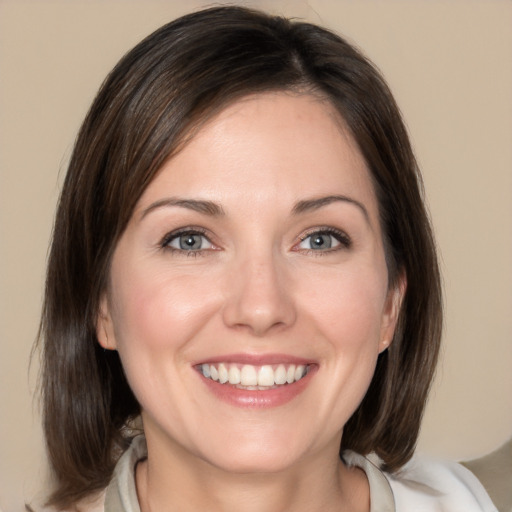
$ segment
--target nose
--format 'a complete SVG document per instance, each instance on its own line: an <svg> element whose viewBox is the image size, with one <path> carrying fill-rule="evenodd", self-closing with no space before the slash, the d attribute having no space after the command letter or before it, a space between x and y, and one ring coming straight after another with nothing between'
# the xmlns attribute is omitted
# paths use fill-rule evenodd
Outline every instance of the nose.
<svg viewBox="0 0 512 512"><path fill-rule="evenodd" d="M232 328L236 328L246 330L254 336L262 337L268 333L291 326L296 321L296 311L293 299L293 292L291 280L287 278L287 273L283 267L278 265L275 257L269 256L263 257L252 257L240 262L227 278L227 289L228 297L225 303L223 313L225 324Z"/></svg>

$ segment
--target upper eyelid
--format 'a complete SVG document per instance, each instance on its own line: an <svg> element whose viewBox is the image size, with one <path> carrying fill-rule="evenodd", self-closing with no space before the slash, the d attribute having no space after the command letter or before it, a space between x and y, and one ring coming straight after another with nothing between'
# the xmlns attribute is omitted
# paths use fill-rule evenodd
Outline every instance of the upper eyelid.
<svg viewBox="0 0 512 512"><path fill-rule="evenodd" d="M314 234L318 233L322 233L334 235L338 235L344 238L348 240L346 241L351 241L351 237L344 230L332 227L326 226L321 226L306 230L306 231L298 237L302 241Z"/></svg>
<svg viewBox="0 0 512 512"><path fill-rule="evenodd" d="M168 232L159 240L159 246L164 247L169 245L170 241L186 233L197 234L203 236L213 245L217 245L214 241L214 237L210 230L200 226L194 225L177 228ZM330 226L316 226L303 231L298 237L298 242L294 244L294 246L311 236L317 233L325 233L339 238L341 242L348 246L352 245L352 237L344 230Z"/></svg>
<svg viewBox="0 0 512 512"><path fill-rule="evenodd" d="M331 252L335 252L342 249L350 249L353 243L352 239L345 231L331 227L322 227L320 228L314 228L305 232L299 237L299 241L293 246L292 250L297 251L304 251L309 252L313 251L315 253L322 254ZM335 247L323 250L317 250L299 247L303 242L313 235L318 233L325 234L332 236L337 240L341 247Z"/></svg>
<svg viewBox="0 0 512 512"><path fill-rule="evenodd" d="M209 242L213 244L209 231L203 228L196 226L186 226L188 227L179 228L171 231L165 234L160 240L159 245L164 246L168 245L170 241L182 235L187 233L201 235L208 239Z"/></svg>

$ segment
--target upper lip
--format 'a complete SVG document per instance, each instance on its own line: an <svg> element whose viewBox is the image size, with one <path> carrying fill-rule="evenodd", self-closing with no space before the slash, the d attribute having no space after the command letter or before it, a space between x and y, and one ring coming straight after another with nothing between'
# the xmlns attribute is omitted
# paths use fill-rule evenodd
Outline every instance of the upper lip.
<svg viewBox="0 0 512 512"><path fill-rule="evenodd" d="M197 361L192 365L224 363L236 363L257 366L269 365L282 363L285 364L306 365L314 363L313 360L295 356L293 355L276 353L266 354L233 353L235 354L228 354L211 357L208 357Z"/></svg>

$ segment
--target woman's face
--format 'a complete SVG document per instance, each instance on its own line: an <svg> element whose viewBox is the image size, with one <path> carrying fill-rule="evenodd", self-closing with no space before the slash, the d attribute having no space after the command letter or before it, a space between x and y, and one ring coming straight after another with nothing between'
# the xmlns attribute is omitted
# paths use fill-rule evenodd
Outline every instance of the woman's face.
<svg viewBox="0 0 512 512"><path fill-rule="evenodd" d="M168 161L141 197L113 256L109 286L98 322L98 337L104 346L117 349L129 382L141 405L150 457L166 457L242 472L279 470L326 455L336 458L343 427L361 401L372 378L378 354L392 338L400 297L399 290L389 290L377 202L367 167L352 138L329 104L307 95L268 93L238 101L207 123L179 154Z"/></svg>

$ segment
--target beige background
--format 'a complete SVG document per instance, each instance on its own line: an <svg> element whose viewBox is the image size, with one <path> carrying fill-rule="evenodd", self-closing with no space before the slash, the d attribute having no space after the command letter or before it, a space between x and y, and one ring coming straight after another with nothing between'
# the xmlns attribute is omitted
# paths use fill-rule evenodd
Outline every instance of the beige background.
<svg viewBox="0 0 512 512"><path fill-rule="evenodd" d="M491 450L512 435L512 2L505 0L418 0L356 1L312 0L308 1L247 2L330 26L358 43L384 72L404 112L423 172L442 259L447 305L444 355L420 439L421 451L457 458L473 457ZM40 488L45 468L37 405L31 398L36 382L37 356L30 373L28 367L31 346L37 330L45 262L54 208L66 163L78 126L102 79L121 55L144 36L170 19L206 2L188 1L63 1L0 0L0 455L0 508L6 512L21 510L21 501Z"/></svg>

